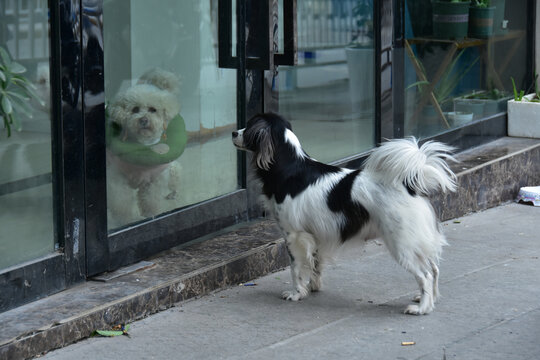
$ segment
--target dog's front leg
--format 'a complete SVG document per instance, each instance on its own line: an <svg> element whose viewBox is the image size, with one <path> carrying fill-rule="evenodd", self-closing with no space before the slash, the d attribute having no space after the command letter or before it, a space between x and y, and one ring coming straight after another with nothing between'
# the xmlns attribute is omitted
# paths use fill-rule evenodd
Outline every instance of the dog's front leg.
<svg viewBox="0 0 540 360"><path fill-rule="evenodd" d="M181 168L180 164L175 161L174 161L170 164L169 171L168 188L170 192L166 197L167 200L173 200L177 198L178 190L179 190L180 178L180 174Z"/></svg>
<svg viewBox="0 0 540 360"><path fill-rule="evenodd" d="M282 294L282 298L288 300L297 301L307 296L310 292L309 287L313 264L312 265L313 260L310 256L313 252L314 243L311 236L307 237L295 232L287 234L287 247L291 261L291 273L293 286L293 290L285 291Z"/></svg>
<svg viewBox="0 0 540 360"><path fill-rule="evenodd" d="M152 187L152 183L148 182L142 184L139 188L137 194L137 198L140 211L142 216L146 218L155 216L160 213L159 202L159 198L155 195L155 191Z"/></svg>

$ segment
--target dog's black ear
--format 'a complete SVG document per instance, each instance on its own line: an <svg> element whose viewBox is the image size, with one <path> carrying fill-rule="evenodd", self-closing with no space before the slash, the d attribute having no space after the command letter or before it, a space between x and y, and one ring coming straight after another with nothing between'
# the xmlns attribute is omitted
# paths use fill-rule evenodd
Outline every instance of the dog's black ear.
<svg viewBox="0 0 540 360"><path fill-rule="evenodd" d="M271 125L263 118L257 118L253 120L244 133L244 143L248 149L253 151L255 157L254 159L257 167L264 170L269 170L274 158L274 144L271 131Z"/></svg>

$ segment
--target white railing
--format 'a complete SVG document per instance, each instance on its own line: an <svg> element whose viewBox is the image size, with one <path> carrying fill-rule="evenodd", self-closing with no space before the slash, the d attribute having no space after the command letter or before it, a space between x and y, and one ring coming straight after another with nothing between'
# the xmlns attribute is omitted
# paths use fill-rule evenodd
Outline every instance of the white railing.
<svg viewBox="0 0 540 360"><path fill-rule="evenodd" d="M353 15L353 8L356 6L357 0L299 0L297 3L297 18L298 46L299 50L306 51L329 48L343 47L350 43L353 38L356 26L356 20Z"/></svg>

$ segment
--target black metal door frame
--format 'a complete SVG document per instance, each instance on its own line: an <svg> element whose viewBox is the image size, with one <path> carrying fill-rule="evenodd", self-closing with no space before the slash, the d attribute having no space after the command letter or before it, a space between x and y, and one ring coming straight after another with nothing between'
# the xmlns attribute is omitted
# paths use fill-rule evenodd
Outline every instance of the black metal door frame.
<svg viewBox="0 0 540 360"><path fill-rule="evenodd" d="M82 79L81 4L81 0L49 0L50 20L50 65L51 111L52 169L54 235L58 248L55 252L37 259L3 270L0 274L0 312L4 311L62 290L86 279L86 246L85 181L83 128L82 99Z"/></svg>

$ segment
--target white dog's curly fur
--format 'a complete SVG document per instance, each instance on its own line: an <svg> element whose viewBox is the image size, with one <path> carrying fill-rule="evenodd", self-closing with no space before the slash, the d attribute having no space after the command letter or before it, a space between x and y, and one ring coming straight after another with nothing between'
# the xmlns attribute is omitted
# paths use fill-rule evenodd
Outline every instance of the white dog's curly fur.
<svg viewBox="0 0 540 360"><path fill-rule="evenodd" d="M108 151L107 156L107 181L109 220L109 229L157 215L162 212L172 207L166 202L175 199L178 190L180 173L180 164L175 161L166 164L153 166L144 166L128 163ZM179 78L174 74L161 69L152 69L141 76L138 83L129 88L126 92L119 94L107 108L109 120L117 124L121 130L120 137L122 141L139 143L148 146L159 143L164 134L170 120L180 112L179 91Z"/></svg>
<svg viewBox="0 0 540 360"><path fill-rule="evenodd" d="M290 257L293 289L283 293L282 298L295 301L307 297L310 291L318 291L321 286L321 272L325 263L332 257L334 250L346 241L381 238L396 261L415 276L420 288L419 305L409 305L404 312L411 314L426 314L432 311L438 295L439 258L446 241L437 221L435 213L426 196L437 189L454 191L456 187L455 177L445 161L454 159L450 154L452 148L440 143L428 142L420 147L415 139L400 139L387 142L372 152L361 170L341 168L318 162L304 152L288 121L276 114L268 113L253 117L245 128L232 133L234 145L239 149L253 152L253 164L261 181L265 206L276 219L285 236Z"/></svg>

